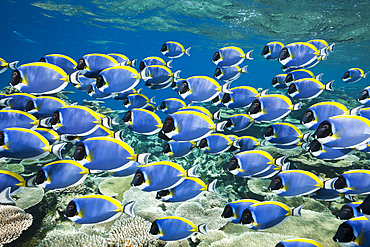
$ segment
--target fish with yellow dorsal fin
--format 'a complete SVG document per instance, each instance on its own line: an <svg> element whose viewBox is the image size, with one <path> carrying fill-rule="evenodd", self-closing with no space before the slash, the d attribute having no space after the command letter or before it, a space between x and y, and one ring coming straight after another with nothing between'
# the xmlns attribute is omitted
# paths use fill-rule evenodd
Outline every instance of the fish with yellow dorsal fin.
<svg viewBox="0 0 370 247"><path fill-rule="evenodd" d="M74 61L71 57L61 54L48 54L40 58L39 62L44 62L56 65L60 67L69 75L74 72L75 72L75 68L77 65L76 61Z"/></svg>

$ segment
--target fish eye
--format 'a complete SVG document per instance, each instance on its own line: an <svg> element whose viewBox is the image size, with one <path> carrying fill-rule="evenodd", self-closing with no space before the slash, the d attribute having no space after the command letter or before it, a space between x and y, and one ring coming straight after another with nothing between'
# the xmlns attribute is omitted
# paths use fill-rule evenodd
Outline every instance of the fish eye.
<svg viewBox="0 0 370 247"><path fill-rule="evenodd" d="M69 205L68 208L68 210L73 210L75 207L73 205Z"/></svg>
<svg viewBox="0 0 370 247"><path fill-rule="evenodd" d="M141 177L141 174L139 173L135 176L139 178Z"/></svg>
<svg viewBox="0 0 370 247"><path fill-rule="evenodd" d="M83 62L83 60L79 60L79 64L82 64Z"/></svg>
<svg viewBox="0 0 370 247"><path fill-rule="evenodd" d="M17 71L14 71L13 74L13 76L16 76L18 74Z"/></svg>
<svg viewBox="0 0 370 247"><path fill-rule="evenodd" d="M309 116L313 113L310 112L305 113Z"/></svg>
<svg viewBox="0 0 370 247"><path fill-rule="evenodd" d="M330 127L328 125L324 125L323 127L324 129L328 129Z"/></svg>
<svg viewBox="0 0 370 247"><path fill-rule="evenodd" d="M255 102L254 104L255 106L259 106L259 102Z"/></svg>

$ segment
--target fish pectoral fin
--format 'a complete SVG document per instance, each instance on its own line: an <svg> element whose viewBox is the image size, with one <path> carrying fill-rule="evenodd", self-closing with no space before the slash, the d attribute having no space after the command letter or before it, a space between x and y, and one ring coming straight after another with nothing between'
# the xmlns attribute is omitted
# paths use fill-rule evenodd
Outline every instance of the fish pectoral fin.
<svg viewBox="0 0 370 247"><path fill-rule="evenodd" d="M79 211L77 215L78 217L83 218L85 214L85 212L86 204L83 204Z"/></svg>
<svg viewBox="0 0 370 247"><path fill-rule="evenodd" d="M92 148L89 152L89 153L86 158L86 159L88 162L92 162L94 159L94 155L93 150Z"/></svg>

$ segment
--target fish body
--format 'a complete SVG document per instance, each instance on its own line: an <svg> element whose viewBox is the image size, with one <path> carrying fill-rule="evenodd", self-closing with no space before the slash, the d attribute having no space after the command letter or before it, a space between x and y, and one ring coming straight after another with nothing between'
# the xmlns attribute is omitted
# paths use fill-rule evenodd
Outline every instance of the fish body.
<svg viewBox="0 0 370 247"><path fill-rule="evenodd" d="M334 81L334 80L331 81L324 85L319 81L313 78L303 78L305 79L300 79L293 82L290 85L287 92L292 98L301 100L312 99L318 97L324 90L333 91L332 85Z"/></svg>
<svg viewBox="0 0 370 247"><path fill-rule="evenodd" d="M67 104L62 100L58 98L49 96L40 96L35 98L34 98L29 101L24 110L38 118L42 118L49 117L53 116L54 112L63 107L67 106Z"/></svg>
<svg viewBox="0 0 370 247"><path fill-rule="evenodd" d="M180 108L177 112L187 111L191 111L203 114L209 117L210 119L215 120L215 119L218 120L220 119L220 110L212 114L207 108L199 106L194 106L190 105L192 106L187 106Z"/></svg>
<svg viewBox="0 0 370 247"><path fill-rule="evenodd" d="M370 246L370 222L367 218L363 216L364 217L358 217L350 219L344 222L339 226L337 231L333 238L333 240L343 246L352 246L365 247Z"/></svg>
<svg viewBox="0 0 370 247"><path fill-rule="evenodd" d="M232 141L227 135L215 133L216 134L211 134L198 142L198 148L199 148L205 152L203 153L210 154L219 154L229 150L233 142Z"/></svg>
<svg viewBox="0 0 370 247"><path fill-rule="evenodd" d="M88 77L92 78L96 78L100 72L107 68L115 66L118 66L119 64L114 58L108 55L102 54L87 54L80 58L77 63L76 70L80 70L80 73Z"/></svg>
<svg viewBox="0 0 370 247"><path fill-rule="evenodd" d="M319 50L325 48L329 51L331 52L335 51L334 50L335 43L332 43L330 46L325 40L321 39L312 39L314 40L310 40L306 42L312 44Z"/></svg>
<svg viewBox="0 0 370 247"><path fill-rule="evenodd" d="M226 128L233 132L238 132L243 131L249 128L254 122L254 120L250 115L246 114L237 114L230 116L227 121Z"/></svg>
<svg viewBox="0 0 370 247"><path fill-rule="evenodd" d="M36 124L37 120L36 117L26 112L17 110L0 110L0 129L4 129L10 127L17 127L30 129L34 128L38 125Z"/></svg>
<svg viewBox="0 0 370 247"><path fill-rule="evenodd" d="M14 110L17 110L24 111L26 106L29 101L37 96L33 96L35 95L24 93L14 93L8 95L2 99L0 104L4 104L4 106L6 106Z"/></svg>
<svg viewBox="0 0 370 247"><path fill-rule="evenodd" d="M261 145L261 144L255 137L249 136L241 136L243 137L239 137L234 141L233 146L237 147L239 151L239 152L255 150L254 149L257 147Z"/></svg>
<svg viewBox="0 0 370 247"><path fill-rule="evenodd" d="M163 86L171 85L174 81L175 79L179 78L179 74L181 71L179 70L175 72L172 72L171 69L165 66L161 65L151 65L146 67L142 70L140 74L142 79L146 82L146 85L165 85Z"/></svg>
<svg viewBox="0 0 370 247"><path fill-rule="evenodd" d="M284 44L280 42L274 41L272 42L270 42L264 46L263 50L262 50L261 54L265 59L270 60L277 60L279 56L281 49L284 48Z"/></svg>
<svg viewBox="0 0 370 247"><path fill-rule="evenodd" d="M130 176L135 174L135 173L138 169L141 164L135 161L131 166L127 168L120 171L114 172L110 174L114 177L125 177Z"/></svg>
<svg viewBox="0 0 370 247"><path fill-rule="evenodd" d="M170 141L166 143L163 149L163 154L172 158L177 158L184 157L190 154L196 145L196 144L197 143L188 141L184 142L172 141Z"/></svg>
<svg viewBox="0 0 370 247"><path fill-rule="evenodd" d="M362 69L358 68L352 68L348 70L347 70L342 77L342 80L347 83L354 83L358 81L363 78L366 78L369 73L370 72L366 72L366 74Z"/></svg>
<svg viewBox="0 0 370 247"><path fill-rule="evenodd" d="M147 105L151 103L155 104L154 97L150 99L146 96L144 94L136 93L132 93L134 94L129 94L125 100L124 101L123 106L127 108L127 109L142 108L146 107Z"/></svg>
<svg viewBox="0 0 370 247"><path fill-rule="evenodd" d="M338 192L338 191L331 189L320 188L320 189L314 192L310 197L316 200L329 201L335 201L341 198L342 198L343 195Z"/></svg>
<svg viewBox="0 0 370 247"><path fill-rule="evenodd" d="M239 224L243 211L250 206L256 203L259 203L259 201L252 199L241 199L243 200L238 200L230 203L226 205L222 214L221 217L225 218L231 222L232 223Z"/></svg>
<svg viewBox="0 0 370 247"><path fill-rule="evenodd" d="M34 130L35 131L40 134L47 139L50 145L54 144L60 140L60 137L57 132L51 129L39 127Z"/></svg>
<svg viewBox="0 0 370 247"><path fill-rule="evenodd" d="M279 74L277 75L273 78L271 83L270 83L274 88L279 89L284 89L288 88L288 86L285 82L285 78L287 77L287 74Z"/></svg>
<svg viewBox="0 0 370 247"><path fill-rule="evenodd" d="M120 64L125 64L127 66L134 67L132 68L136 67L136 65L137 59L130 60L128 57L122 54L116 53L109 53L108 55L112 57Z"/></svg>
<svg viewBox="0 0 370 247"><path fill-rule="evenodd" d="M336 149L327 147L326 145L322 144L317 140L313 140L309 145L308 151L315 157L320 159L327 160L338 160L343 159L349 156L356 150L359 150L356 148L357 149L352 148ZM301 147L305 147L305 145L303 146Z"/></svg>
<svg viewBox="0 0 370 247"><path fill-rule="evenodd" d="M304 238L297 238L293 239L290 239L284 240L280 242L275 246L277 247L325 247L325 246L315 240Z"/></svg>
<svg viewBox="0 0 370 247"><path fill-rule="evenodd" d="M164 55L169 58L178 58L184 55L185 54L189 56L190 56L190 51L191 47L189 47L185 49L183 45L178 42L172 41L168 41L162 45L160 52Z"/></svg>
<svg viewBox="0 0 370 247"><path fill-rule="evenodd" d="M288 86L293 82L297 80L308 78L313 78L320 81L323 74L320 74L316 76L310 71L305 69L296 69L298 70L294 70L288 73L284 81L284 83Z"/></svg>
<svg viewBox="0 0 370 247"><path fill-rule="evenodd" d="M233 46L229 46L231 47L224 47L215 52L215 53L212 59L212 62L216 64L217 66L224 67L236 66L242 63L245 59L252 60L251 54L253 50L248 51L250 52L244 53L244 52L241 48Z"/></svg>
<svg viewBox="0 0 370 247"><path fill-rule="evenodd" d="M260 95L256 89L252 87L248 86L237 86L239 87L232 88L229 90L233 93L224 93L221 103L229 108L234 109L238 108L249 107L255 98L260 96Z"/></svg>
<svg viewBox="0 0 370 247"><path fill-rule="evenodd" d="M227 67L217 67L216 69L213 77L224 82L231 82L237 79L241 76L242 73L248 73L247 68L248 65L245 66L241 68L239 66Z"/></svg>
<svg viewBox="0 0 370 247"><path fill-rule="evenodd" d="M289 123L273 123L265 129L263 136L268 141L273 144L283 145L287 145L296 144L302 137L302 133L300 129L293 125Z"/></svg>
<svg viewBox="0 0 370 247"><path fill-rule="evenodd" d="M165 99L158 108L158 110L160 110L167 114L172 114L180 109L180 108L185 107L187 106L184 101L181 100L176 98L167 98L169 99Z"/></svg>
<svg viewBox="0 0 370 247"><path fill-rule="evenodd" d="M77 65L76 61L74 61L71 57L61 54L47 54L40 59L40 62L44 62L56 65L63 69L68 75L74 72L75 72L75 68Z"/></svg>
<svg viewBox="0 0 370 247"><path fill-rule="evenodd" d="M159 57L151 56L143 59L140 63L139 67L139 71L141 71L146 67L152 65L160 65L165 66L169 68L172 68L172 60L170 60L166 62L161 58Z"/></svg>
<svg viewBox="0 0 370 247"><path fill-rule="evenodd" d="M353 170L347 171L343 173L338 177L325 181L325 188L330 189L336 189L339 193L347 195L355 195L370 194L370 170L359 169L357 170Z"/></svg>
<svg viewBox="0 0 370 247"><path fill-rule="evenodd" d="M5 197L1 196L0 197L0 203L11 203L15 202L10 198L10 195L14 195L21 191L22 188L26 186L26 182L21 175L18 174L14 172L5 170L0 170L0 194L2 196L4 192L4 196Z"/></svg>
<svg viewBox="0 0 370 247"><path fill-rule="evenodd" d="M361 204L363 202L361 201L357 202L354 202L348 203L342 206L338 213L337 212L336 217L342 220L347 220L353 218L365 216L357 209Z"/></svg>
<svg viewBox="0 0 370 247"><path fill-rule="evenodd" d="M146 135L150 135L158 133L161 129L163 125L161 120L157 114L151 111L143 109L130 109L126 114L123 119L124 122L127 127L128 128L132 131L136 133Z"/></svg>
<svg viewBox="0 0 370 247"><path fill-rule="evenodd" d="M370 86L365 88L359 93L359 95L356 100L360 102L362 104L366 106L370 106Z"/></svg>

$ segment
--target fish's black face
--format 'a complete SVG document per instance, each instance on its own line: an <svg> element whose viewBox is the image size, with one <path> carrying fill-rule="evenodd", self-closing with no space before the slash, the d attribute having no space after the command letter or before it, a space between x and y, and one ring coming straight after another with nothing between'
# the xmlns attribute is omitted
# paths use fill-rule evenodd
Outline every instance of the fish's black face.
<svg viewBox="0 0 370 247"><path fill-rule="evenodd" d="M131 185L136 186L138 186L144 183L145 181L144 176L141 170L137 170L134 177L132 183L131 181Z"/></svg>
<svg viewBox="0 0 370 247"><path fill-rule="evenodd" d="M269 84L273 86L279 83L276 77L275 77L271 80L273 81Z"/></svg>
<svg viewBox="0 0 370 247"><path fill-rule="evenodd" d="M350 77L350 72L348 71L346 71L342 77L341 79L346 79Z"/></svg>
<svg viewBox="0 0 370 247"><path fill-rule="evenodd" d="M249 209L248 208L244 210L241 217L240 223L243 224L249 224L253 222L252 214L251 213Z"/></svg>
<svg viewBox="0 0 370 247"><path fill-rule="evenodd" d="M272 126L268 126L265 130L263 134L264 138L265 137L273 136L274 134L274 130Z"/></svg>
<svg viewBox="0 0 370 247"><path fill-rule="evenodd" d="M85 59L84 58L80 58L77 63L76 70L81 70L85 69L86 65Z"/></svg>
<svg viewBox="0 0 370 247"><path fill-rule="evenodd" d="M314 138L316 135L316 138L324 138L329 136L333 134L332 131L331 124L329 122L325 120L326 121L321 122L314 134Z"/></svg>
<svg viewBox="0 0 370 247"><path fill-rule="evenodd" d="M185 92L189 91L189 86L187 81L182 81L181 85L178 92L180 94L187 93Z"/></svg>
<svg viewBox="0 0 370 247"><path fill-rule="evenodd" d="M157 199L161 199L161 198L170 194L170 191L168 190L162 190L158 192L157 191L156 198Z"/></svg>
<svg viewBox="0 0 370 247"><path fill-rule="evenodd" d="M204 148L208 146L207 139L205 138L203 138L200 142L198 147L200 148Z"/></svg>
<svg viewBox="0 0 370 247"><path fill-rule="evenodd" d="M123 102L123 104L124 106L129 105L130 101L128 98L129 97L126 97Z"/></svg>
<svg viewBox="0 0 370 247"><path fill-rule="evenodd" d="M219 51L216 51L214 54L213 59L212 57L212 62L214 62L218 61L221 57Z"/></svg>
<svg viewBox="0 0 370 247"><path fill-rule="evenodd" d="M158 235L159 233L159 228L156 222L157 221L154 221L151 226L150 231L149 233L153 235Z"/></svg>
<svg viewBox="0 0 370 247"><path fill-rule="evenodd" d="M278 190L284 187L283 186L282 180L280 176L275 176L272 180L269 186L268 185L268 190L272 191L274 190Z"/></svg>
<svg viewBox="0 0 370 247"><path fill-rule="evenodd" d="M1 129L0 132L0 144L1 146L5 144L4 135L3 131Z"/></svg>
<svg viewBox="0 0 370 247"><path fill-rule="evenodd" d="M278 59L280 61L281 61L289 57L289 52L287 48L285 46L280 52Z"/></svg>
<svg viewBox="0 0 370 247"><path fill-rule="evenodd" d="M71 200L67 206L66 211L64 213L65 216L68 217L72 217L78 214L75 202L72 199L72 202Z"/></svg>
<svg viewBox="0 0 370 247"><path fill-rule="evenodd" d="M86 157L86 153L84 145L81 141L77 146L74 153L72 157L75 160L82 160Z"/></svg>
<svg viewBox="0 0 370 247"><path fill-rule="evenodd" d="M29 100L26 105L24 109L26 111L30 111L34 109L35 109L34 102L31 100Z"/></svg>
<svg viewBox="0 0 370 247"><path fill-rule="evenodd" d="M233 124L231 119L229 117L227 120L227 123L225 124L225 128L228 128L232 126L232 124Z"/></svg>
<svg viewBox="0 0 370 247"><path fill-rule="evenodd" d="M165 44L163 44L160 51L163 52L167 51L168 50L166 42Z"/></svg>
<svg viewBox="0 0 370 247"><path fill-rule="evenodd" d="M169 144L167 143L166 143L163 148L163 151L162 151L164 154L169 153L171 152L171 148Z"/></svg>
<svg viewBox="0 0 370 247"><path fill-rule="evenodd" d="M146 66L144 62L142 60L139 65L139 71L142 71Z"/></svg>
<svg viewBox="0 0 370 247"><path fill-rule="evenodd" d="M160 106L159 109L165 109L166 107L166 103L167 102L163 101Z"/></svg>
<svg viewBox="0 0 370 247"><path fill-rule="evenodd" d="M270 49L269 46L265 45L261 53L262 57L263 56L269 53Z"/></svg>
<svg viewBox="0 0 370 247"><path fill-rule="evenodd" d="M249 114L255 114L261 111L261 102L257 99L255 99L252 103L247 112Z"/></svg>
<svg viewBox="0 0 370 247"><path fill-rule="evenodd" d="M93 87L94 86L90 85L88 87L87 94L93 93L94 92Z"/></svg>
<svg viewBox="0 0 370 247"><path fill-rule="evenodd" d="M43 57L41 58L40 58L39 62L46 62L45 58Z"/></svg>
<svg viewBox="0 0 370 247"><path fill-rule="evenodd" d="M289 94L291 94L297 91L297 88L295 84L294 83L290 84L290 85L287 92Z"/></svg>
<svg viewBox="0 0 370 247"><path fill-rule="evenodd" d="M219 77L222 73L221 68L217 67L216 69L213 77L218 78L218 75Z"/></svg>
<svg viewBox="0 0 370 247"><path fill-rule="evenodd" d="M321 143L317 140L316 139L312 141L310 142L312 143L310 143L308 151L312 152L316 152L321 150L322 148L322 147Z"/></svg>
<svg viewBox="0 0 370 247"><path fill-rule="evenodd" d="M99 88L100 88L106 84L103 77L99 74L96 80L96 87Z"/></svg>
<svg viewBox="0 0 370 247"><path fill-rule="evenodd" d="M174 130L175 129L174 120L171 116L167 116L165 120L163 125L162 130L164 133L168 133Z"/></svg>
<svg viewBox="0 0 370 247"><path fill-rule="evenodd" d="M340 175L337 180L336 180L334 184L334 188L337 190L338 189L342 189L348 186L346 184L346 179L341 175Z"/></svg>
<svg viewBox="0 0 370 247"><path fill-rule="evenodd" d="M231 158L227 167L227 170L230 171L234 170L238 168L239 168L238 161L235 157L235 156Z"/></svg>
<svg viewBox="0 0 370 247"><path fill-rule="evenodd" d="M60 122L59 116L59 112L58 110L54 112L52 118L51 116L50 123L51 125L55 125Z"/></svg>
<svg viewBox="0 0 370 247"><path fill-rule="evenodd" d="M314 119L315 121L314 115L312 111L313 110L307 109L302 118L301 123L304 124L312 122Z"/></svg>
<svg viewBox="0 0 370 247"><path fill-rule="evenodd" d="M343 220L347 220L353 217L354 217L353 207L352 209L352 207L348 205L344 205L340 210L336 216L339 219Z"/></svg>
<svg viewBox="0 0 370 247"><path fill-rule="evenodd" d="M15 69L12 73L11 79L9 83L12 86L14 86L20 83L22 80L20 73L18 69Z"/></svg>
<svg viewBox="0 0 370 247"><path fill-rule="evenodd" d="M131 110L130 110L128 111L127 111L125 115L122 120L124 121L122 122L127 122L131 121Z"/></svg>
<svg viewBox="0 0 370 247"><path fill-rule="evenodd" d="M365 199L360 206L356 207L356 210L361 213L368 215L370 215L370 195L368 195Z"/></svg>
<svg viewBox="0 0 370 247"><path fill-rule="evenodd" d="M35 183L38 185L43 183L47 179L43 170L41 169L37 172L36 176Z"/></svg>
<svg viewBox="0 0 370 247"><path fill-rule="evenodd" d="M279 243L274 247L285 247L285 245L281 243Z"/></svg>
<svg viewBox="0 0 370 247"><path fill-rule="evenodd" d="M350 225L346 223L342 223L339 227L334 237L333 238L334 241L337 242L346 243L351 242L356 239L355 238L355 237L353 229Z"/></svg>
<svg viewBox="0 0 370 247"><path fill-rule="evenodd" d="M284 81L285 83L289 83L293 81L293 75L290 73L285 77Z"/></svg>
<svg viewBox="0 0 370 247"><path fill-rule="evenodd" d="M359 100L363 100L369 98L369 94L368 90L364 89L363 89L360 93L357 99L359 102Z"/></svg>
<svg viewBox="0 0 370 247"><path fill-rule="evenodd" d="M231 101L231 98L229 93L224 93L221 103L227 103Z"/></svg>
<svg viewBox="0 0 370 247"><path fill-rule="evenodd" d="M226 205L222 214L221 217L225 218L229 218L233 216L233 214L234 214L231 206L230 205Z"/></svg>

